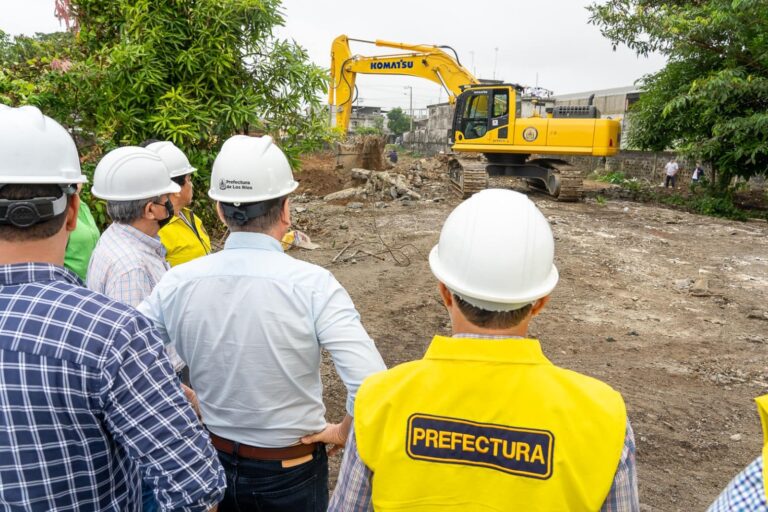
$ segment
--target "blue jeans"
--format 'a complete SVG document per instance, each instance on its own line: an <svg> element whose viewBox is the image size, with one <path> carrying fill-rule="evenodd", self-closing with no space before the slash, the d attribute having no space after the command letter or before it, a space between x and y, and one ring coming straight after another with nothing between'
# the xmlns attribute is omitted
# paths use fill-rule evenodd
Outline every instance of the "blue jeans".
<svg viewBox="0 0 768 512"><path fill-rule="evenodd" d="M328 462L325 447L321 444L316 447L312 460L300 465L284 469L280 461L266 461L242 458L219 451L218 456L226 474L227 484L225 496L218 508L219 512L325 512L328 506Z"/></svg>

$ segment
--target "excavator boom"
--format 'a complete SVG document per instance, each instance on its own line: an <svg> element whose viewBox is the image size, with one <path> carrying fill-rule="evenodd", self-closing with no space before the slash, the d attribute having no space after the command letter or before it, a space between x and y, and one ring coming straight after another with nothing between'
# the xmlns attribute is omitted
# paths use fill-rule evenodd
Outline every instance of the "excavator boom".
<svg viewBox="0 0 768 512"><path fill-rule="evenodd" d="M331 53L331 81L329 89L329 103L332 107L336 127L346 131L349 125L352 105L354 98L356 74L405 75L423 78L439 84L446 90L450 103L455 102L456 97L461 93L462 87L480 83L477 79L453 57L437 46L427 45L413 45L382 40L369 41L352 39L343 34L333 41ZM369 43L377 46L405 50L409 52L389 55L369 56L352 55L349 45L349 40Z"/></svg>

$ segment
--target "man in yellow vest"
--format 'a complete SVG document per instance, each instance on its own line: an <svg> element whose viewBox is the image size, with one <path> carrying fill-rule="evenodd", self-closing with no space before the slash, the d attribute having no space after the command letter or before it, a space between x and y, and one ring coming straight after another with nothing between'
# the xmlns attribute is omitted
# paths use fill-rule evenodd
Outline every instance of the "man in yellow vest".
<svg viewBox="0 0 768 512"><path fill-rule="evenodd" d="M189 207L192 203L193 197L192 175L196 170L190 163L184 153L170 141L146 141L144 146L155 153L162 159L169 171L171 180L177 183L181 188L180 192L170 196L176 214L159 232L160 239L166 250L166 259L171 267L211 253L210 239L199 217L195 216Z"/></svg>
<svg viewBox="0 0 768 512"><path fill-rule="evenodd" d="M766 493L766 478L768 474L765 461L768 456L768 395L764 395L755 399L763 428L764 442L762 454L753 461L729 483L719 496L710 506L707 512L768 512L768 497Z"/></svg>
<svg viewBox="0 0 768 512"><path fill-rule="evenodd" d="M639 510L635 470L635 444L621 395L601 381L554 366L542 353L538 340L527 338L528 323L546 307L559 275L553 263L554 241L547 219L525 195L507 190L485 190L462 203L450 214L428 259L452 323L453 337L435 336L423 358L368 377L359 389L354 410L354 427L347 444L338 482L329 511L367 510L472 511L635 511Z"/></svg>

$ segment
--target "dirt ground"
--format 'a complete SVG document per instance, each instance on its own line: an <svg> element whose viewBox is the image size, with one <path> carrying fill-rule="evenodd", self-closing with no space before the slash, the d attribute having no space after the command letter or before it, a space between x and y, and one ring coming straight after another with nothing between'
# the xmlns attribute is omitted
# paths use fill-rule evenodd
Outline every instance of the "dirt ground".
<svg viewBox="0 0 768 512"><path fill-rule="evenodd" d="M762 436L753 398L768 392L768 369L765 365L768 336L768 227L765 222L740 223L700 216L646 204L614 200L563 204L540 194L530 195L551 222L556 239L556 262L562 278L546 311L533 322L532 335L541 339L544 351L555 364L602 379L623 394L636 437L639 486L643 511L703 511L729 480L761 452ZM450 332L426 258L448 213L458 204L445 179L425 179L421 189L423 200L329 204L319 197L350 183L345 173L333 169L333 157L318 155L304 161L299 194L293 204L294 223L322 247L314 251L293 250L292 255L329 268L349 292L388 366L422 357L433 334ZM323 370L330 421L341 419L346 392L327 360ZM526 191L525 187L511 179L491 183ZM340 460L332 460L332 484Z"/></svg>

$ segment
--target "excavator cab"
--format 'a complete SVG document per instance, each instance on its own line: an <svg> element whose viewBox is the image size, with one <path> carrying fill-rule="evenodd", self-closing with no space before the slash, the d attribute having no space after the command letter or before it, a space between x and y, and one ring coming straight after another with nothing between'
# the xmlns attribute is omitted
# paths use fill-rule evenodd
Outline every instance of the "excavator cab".
<svg viewBox="0 0 768 512"><path fill-rule="evenodd" d="M452 144L458 141L487 138L497 143L509 138L510 119L514 120L519 114L520 107L517 95L512 87L506 86L504 87L474 88L461 94L457 100L453 127L450 139ZM515 104L515 109L510 117L510 104Z"/></svg>

